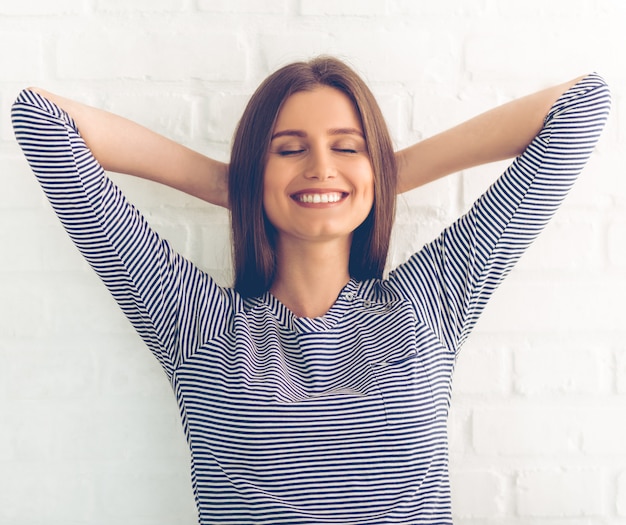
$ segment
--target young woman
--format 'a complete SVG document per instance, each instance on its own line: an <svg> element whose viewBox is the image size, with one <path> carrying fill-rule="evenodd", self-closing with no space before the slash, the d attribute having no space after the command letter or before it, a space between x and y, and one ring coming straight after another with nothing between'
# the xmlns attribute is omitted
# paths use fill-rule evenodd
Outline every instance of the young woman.
<svg viewBox="0 0 626 525"><path fill-rule="evenodd" d="M202 156L119 117L35 89L22 91L13 108L13 123L19 143L64 226L164 368L177 397L192 458L192 479L201 524L318 524L451 523L446 427L455 357L494 289L552 216L591 153L607 115L611 97L603 80L594 73L514 101L395 154L376 101L360 78L344 64L330 57L286 66L269 77L254 94L237 129L229 167ZM148 225L105 174L104 170L127 173L164 183L231 210L235 268L234 288L224 288L175 252ZM396 194L461 169L509 157L518 157L470 211L402 265L383 278Z"/></svg>

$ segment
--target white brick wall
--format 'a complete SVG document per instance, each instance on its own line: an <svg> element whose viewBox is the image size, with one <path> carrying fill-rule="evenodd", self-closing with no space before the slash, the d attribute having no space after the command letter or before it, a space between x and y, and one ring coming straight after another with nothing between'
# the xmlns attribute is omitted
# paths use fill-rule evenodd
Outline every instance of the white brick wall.
<svg viewBox="0 0 626 525"><path fill-rule="evenodd" d="M234 126L249 94L269 71L289 60L326 52L344 57L361 71L379 97L398 147L448 127L498 103L593 69L603 73L613 87L613 114L596 153L563 209L492 301L459 360L450 425L451 473L456 524L551 525L626 525L626 184L624 175L626 3L618 0L527 0L519 3L490 0L366 0L3 0L0 4L0 246L0 525L195 524L186 448L173 397L161 371L55 221L13 139L7 116L18 89L33 83L125 115L219 159L226 159ZM115 176L130 197L178 249L226 283L229 277L227 214L169 189ZM504 166L500 163L450 177L401 198L393 252L393 262L398 263L462 212Z"/></svg>

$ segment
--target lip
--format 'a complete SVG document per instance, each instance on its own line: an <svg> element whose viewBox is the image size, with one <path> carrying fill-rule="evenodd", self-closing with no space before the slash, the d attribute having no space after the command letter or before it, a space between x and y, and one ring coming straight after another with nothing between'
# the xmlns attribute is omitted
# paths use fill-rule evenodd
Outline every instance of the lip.
<svg viewBox="0 0 626 525"><path fill-rule="evenodd" d="M297 204L304 207L327 207L336 205L342 202L348 197L349 193L339 189L317 189L306 189L290 194L290 198Z"/></svg>

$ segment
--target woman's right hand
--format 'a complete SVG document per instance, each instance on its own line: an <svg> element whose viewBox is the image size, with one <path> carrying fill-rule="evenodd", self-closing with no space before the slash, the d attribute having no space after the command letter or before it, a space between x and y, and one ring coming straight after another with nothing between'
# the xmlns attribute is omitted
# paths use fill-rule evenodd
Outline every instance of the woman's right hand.
<svg viewBox="0 0 626 525"><path fill-rule="evenodd" d="M75 122L83 138L95 157L105 170L118 173L128 174L161 183L201 199L212 204L228 208L228 165L205 156L123 117L50 93L38 88L28 88L53 102L67 112Z"/></svg>

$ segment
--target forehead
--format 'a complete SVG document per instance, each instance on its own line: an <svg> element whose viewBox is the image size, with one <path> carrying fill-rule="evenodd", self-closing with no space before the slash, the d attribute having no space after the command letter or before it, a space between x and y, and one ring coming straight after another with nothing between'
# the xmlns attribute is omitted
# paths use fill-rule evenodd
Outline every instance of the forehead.
<svg viewBox="0 0 626 525"><path fill-rule="evenodd" d="M274 128L274 132L279 132L286 129L319 130L351 127L362 131L362 125L357 110L348 96L338 89L327 86L319 86L310 91L300 91L288 97L279 111Z"/></svg>

